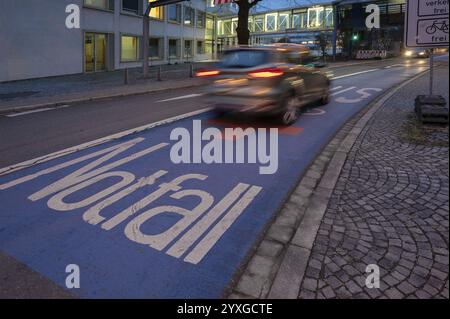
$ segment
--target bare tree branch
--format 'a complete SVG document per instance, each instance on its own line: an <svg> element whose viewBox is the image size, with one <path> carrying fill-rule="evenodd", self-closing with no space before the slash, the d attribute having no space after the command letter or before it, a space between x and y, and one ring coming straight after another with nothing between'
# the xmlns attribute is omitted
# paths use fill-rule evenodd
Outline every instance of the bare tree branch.
<svg viewBox="0 0 450 319"><path fill-rule="evenodd" d="M250 8L251 8L257 5L258 3L262 1L263 0L252 0L254 1L250 2Z"/></svg>

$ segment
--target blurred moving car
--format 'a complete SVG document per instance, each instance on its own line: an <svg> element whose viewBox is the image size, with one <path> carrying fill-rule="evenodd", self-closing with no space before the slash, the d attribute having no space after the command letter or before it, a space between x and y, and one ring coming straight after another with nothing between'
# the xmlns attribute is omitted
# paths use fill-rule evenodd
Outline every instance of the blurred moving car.
<svg viewBox="0 0 450 319"><path fill-rule="evenodd" d="M405 57L416 58L428 58L430 54L428 49L420 48L409 48L404 51L404 55Z"/></svg>
<svg viewBox="0 0 450 319"><path fill-rule="evenodd" d="M230 112L257 115L270 115L275 117L281 124L288 125L294 122L298 119L302 107L317 100L323 105L329 102L330 73L325 69L324 63L314 62L314 58L310 56L309 50L306 46L294 44L278 44L256 47L241 47L232 49L225 52L216 69L202 70L197 71L196 76L201 77L213 76L214 80L207 89L207 95L216 111L220 114Z"/></svg>

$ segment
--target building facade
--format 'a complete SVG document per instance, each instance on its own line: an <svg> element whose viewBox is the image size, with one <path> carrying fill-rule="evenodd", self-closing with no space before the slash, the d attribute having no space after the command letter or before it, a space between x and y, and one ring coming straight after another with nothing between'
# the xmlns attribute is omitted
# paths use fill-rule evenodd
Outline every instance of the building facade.
<svg viewBox="0 0 450 319"><path fill-rule="evenodd" d="M333 30L334 20L333 6L331 4L313 5L309 3L309 6L299 6L275 10L253 10L249 17L250 45L268 44L276 42L285 41L304 44L310 46L312 50L318 50L318 35L324 35L330 37ZM224 49L237 44L237 39L236 30L238 19L236 14L226 13L218 16L217 21L217 49L219 52Z"/></svg>
<svg viewBox="0 0 450 319"><path fill-rule="evenodd" d="M355 56L357 50L384 50L388 51L392 54L398 54L403 47L404 28L406 9L406 0L341 0L336 3L338 26L338 41L346 54L350 56ZM368 15L365 8L370 4L374 4L378 5L380 12L380 28L367 29L365 20Z"/></svg>
<svg viewBox="0 0 450 319"><path fill-rule="evenodd" d="M1 0L0 5L0 82L61 75L107 71L142 66L142 15L148 1L156 0L38 0L31 1ZM214 17L206 12L207 6L206 0L193 0L152 9L150 13L149 65L188 62L213 58ZM66 6L74 4L80 8L80 28L67 29L65 22L67 17Z"/></svg>
<svg viewBox="0 0 450 319"><path fill-rule="evenodd" d="M142 49L143 45L142 14L149 0L36 0L30 1L0 0L0 82L72 74L109 71L142 66ZM360 49L372 49L396 52L402 48L405 0L375 0L381 9L381 29L369 30L365 27L366 5L374 0L325 0L309 1L297 0L294 8L280 3L276 9L266 7L274 2L261 2L253 8L249 16L250 44L255 45L283 42L301 43L310 47L312 53L318 55L323 53L323 43L327 43L325 52L332 56L335 48L335 53L350 56ZM149 65L170 64L215 59L221 51L237 45L237 16L238 6L234 3L216 6L213 0L191 0L152 9L150 13L149 48ZM67 7L70 3L80 7L80 28L70 29L66 27Z"/></svg>

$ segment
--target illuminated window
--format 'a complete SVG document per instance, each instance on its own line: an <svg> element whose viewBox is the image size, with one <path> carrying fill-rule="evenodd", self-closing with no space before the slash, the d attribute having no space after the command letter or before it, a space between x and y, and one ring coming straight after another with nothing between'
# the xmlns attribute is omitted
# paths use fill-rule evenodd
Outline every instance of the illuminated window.
<svg viewBox="0 0 450 319"><path fill-rule="evenodd" d="M87 6L101 9L110 10L114 10L114 1L108 0L84 0L84 4Z"/></svg>
<svg viewBox="0 0 450 319"><path fill-rule="evenodd" d="M265 30L268 31L274 31L276 30L277 22L277 14L275 13L271 14L266 14L266 21Z"/></svg>
<svg viewBox="0 0 450 319"><path fill-rule="evenodd" d="M164 19L164 8L163 6L159 6L161 7L151 8L149 16L152 18L162 20ZM158 0L156 0L149 0L149 2L154 2Z"/></svg>
<svg viewBox="0 0 450 319"><path fill-rule="evenodd" d="M289 28L289 17L290 17L289 13L280 13L278 16L278 29L281 30L285 30Z"/></svg>
<svg viewBox="0 0 450 319"><path fill-rule="evenodd" d="M217 29L218 36L219 35L224 35L224 24L222 20L219 20L217 24L218 31Z"/></svg>
<svg viewBox="0 0 450 319"><path fill-rule="evenodd" d="M135 36L122 36L121 39L121 61L127 62L128 61L138 61L139 59L139 38Z"/></svg>
<svg viewBox="0 0 450 319"><path fill-rule="evenodd" d="M307 11L303 12L294 13L292 17L292 27L296 29L303 29L307 27Z"/></svg>
<svg viewBox="0 0 450 319"><path fill-rule="evenodd" d="M248 22L248 28L250 32L254 32L254 22L253 17L249 17Z"/></svg>
<svg viewBox="0 0 450 319"><path fill-rule="evenodd" d="M212 41L206 41L204 53L207 54L212 54L213 52L213 46L214 46Z"/></svg>
<svg viewBox="0 0 450 319"><path fill-rule="evenodd" d="M212 40L214 37L214 19L210 17L207 17L206 19L206 23L205 38L208 39Z"/></svg>
<svg viewBox="0 0 450 319"><path fill-rule="evenodd" d="M260 17L255 17L254 20L255 28L255 32L263 32L264 30L264 17L262 16L258 16Z"/></svg>
<svg viewBox="0 0 450 319"><path fill-rule="evenodd" d="M317 7L315 8L309 8L308 11L308 27L311 28L317 28L321 26L322 26L323 19L324 9L323 7Z"/></svg>
<svg viewBox="0 0 450 319"><path fill-rule="evenodd" d="M232 33L232 25L231 20L226 20L228 21L224 21L223 26L224 24L224 34L227 35L231 35Z"/></svg>
<svg viewBox="0 0 450 319"><path fill-rule="evenodd" d="M238 25L238 20L237 18L233 18L231 24L231 32L232 34L236 34L236 30Z"/></svg>

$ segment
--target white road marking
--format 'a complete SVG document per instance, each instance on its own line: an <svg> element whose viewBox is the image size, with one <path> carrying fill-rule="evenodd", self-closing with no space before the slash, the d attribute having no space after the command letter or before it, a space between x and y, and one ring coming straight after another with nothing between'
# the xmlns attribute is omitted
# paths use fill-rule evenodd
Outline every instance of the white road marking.
<svg viewBox="0 0 450 319"><path fill-rule="evenodd" d="M312 109L307 111L302 114L303 115L312 116L316 116L325 114L326 112L325 110L318 108L314 108Z"/></svg>
<svg viewBox="0 0 450 319"><path fill-rule="evenodd" d="M340 89L343 87L341 86L337 86L329 89L331 90L329 91L333 91L339 89Z"/></svg>
<svg viewBox="0 0 450 319"><path fill-rule="evenodd" d="M0 169L0 176L32 166L37 164L46 162L69 154L95 146L133 134L137 133L165 124L174 122L183 119L207 112L213 109L210 106L199 110L183 114L145 125L124 131L101 138L75 146L68 148L49 154L29 160L19 163Z"/></svg>
<svg viewBox="0 0 450 319"><path fill-rule="evenodd" d="M356 103L368 98L372 95L372 93L367 93L371 91L379 92L383 90L379 88L361 88L363 89L356 90L356 93L360 95L360 97L355 99L349 99L344 96L339 97L335 99L335 102L340 103L349 104Z"/></svg>
<svg viewBox="0 0 450 319"><path fill-rule="evenodd" d="M205 94L188 94L190 95L178 96L180 97L171 98L163 100L156 101L156 103L166 102L171 101L179 100L183 99L192 98L204 95Z"/></svg>
<svg viewBox="0 0 450 319"><path fill-rule="evenodd" d="M391 68L395 66L402 66L402 64L395 64L387 66L386 66L383 68L387 69Z"/></svg>
<svg viewBox="0 0 450 319"><path fill-rule="evenodd" d="M197 245L184 259L184 261L196 264L202 260L203 258L234 222L259 193L262 188L258 186L252 186L243 196L228 212Z"/></svg>
<svg viewBox="0 0 450 319"><path fill-rule="evenodd" d="M340 79L343 78L357 75L366 73L376 71L380 69L370 69L368 70L362 71L354 73L344 75L335 77L332 78L332 80Z"/></svg>
<svg viewBox="0 0 450 319"><path fill-rule="evenodd" d="M353 86L333 93L331 94L329 95L332 96L337 95L354 89L357 88Z"/></svg>
<svg viewBox="0 0 450 319"><path fill-rule="evenodd" d="M52 110L60 109L61 108L65 108L69 106L70 105L63 105L61 106L49 108L36 109L34 110L26 111L18 113L13 113L5 115L7 117L14 117L26 115L36 113Z"/></svg>
<svg viewBox="0 0 450 319"><path fill-rule="evenodd" d="M167 254L178 258L182 256L195 242L199 238L200 238L215 221L220 218L225 211L246 191L250 185L242 183L239 183L231 192L218 203L198 222L187 232L168 250Z"/></svg>

